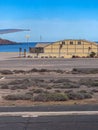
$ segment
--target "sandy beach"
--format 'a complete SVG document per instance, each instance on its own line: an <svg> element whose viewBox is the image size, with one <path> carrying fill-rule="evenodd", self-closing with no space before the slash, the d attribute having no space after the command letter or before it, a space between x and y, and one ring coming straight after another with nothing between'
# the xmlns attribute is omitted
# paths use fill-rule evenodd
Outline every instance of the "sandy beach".
<svg viewBox="0 0 98 130"><path fill-rule="evenodd" d="M19 57L19 53L17 52L0 52L0 61L4 60L8 60L13 59L17 57Z"/></svg>

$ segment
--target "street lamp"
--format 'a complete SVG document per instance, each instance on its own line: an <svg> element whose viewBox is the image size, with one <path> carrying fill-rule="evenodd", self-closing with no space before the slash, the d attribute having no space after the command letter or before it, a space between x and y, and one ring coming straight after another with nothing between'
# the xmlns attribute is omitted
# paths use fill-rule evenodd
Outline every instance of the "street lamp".
<svg viewBox="0 0 98 130"><path fill-rule="evenodd" d="M30 35L26 35L27 42L28 46L28 53L29 51L29 41Z"/></svg>
<svg viewBox="0 0 98 130"><path fill-rule="evenodd" d="M40 34L40 42L42 42L42 36Z"/></svg>

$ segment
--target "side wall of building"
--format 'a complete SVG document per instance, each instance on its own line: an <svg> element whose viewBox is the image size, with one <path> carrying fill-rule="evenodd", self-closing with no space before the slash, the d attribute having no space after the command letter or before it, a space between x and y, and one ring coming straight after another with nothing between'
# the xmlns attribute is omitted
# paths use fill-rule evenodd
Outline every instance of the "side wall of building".
<svg viewBox="0 0 98 130"><path fill-rule="evenodd" d="M98 51L98 47L96 43L86 41L70 40L66 40L64 41L56 42L45 47L44 50L44 54L48 56L49 57L61 57L68 58L74 56L84 57L89 56L89 55L91 52L95 52L97 56Z"/></svg>

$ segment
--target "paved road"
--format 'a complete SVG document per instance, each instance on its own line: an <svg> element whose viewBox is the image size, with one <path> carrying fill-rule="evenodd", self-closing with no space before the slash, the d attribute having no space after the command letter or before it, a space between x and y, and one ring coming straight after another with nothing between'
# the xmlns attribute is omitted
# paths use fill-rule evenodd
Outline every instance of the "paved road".
<svg viewBox="0 0 98 130"><path fill-rule="evenodd" d="M57 105L55 106L41 106L23 107L0 107L0 114L2 114L2 112L10 112L15 113L19 112L20 114L21 115L13 116L0 116L0 130L98 130L98 114L96 114L92 115L93 111L96 111L93 113L98 113L98 105L74 105L70 106L62 105ZM53 113L55 114L51 115L43 115L30 117L26 116L22 116L21 113L24 113L24 111L28 112L33 113L40 111L41 113L41 114L45 112L47 113L51 111L54 112L54 111L58 113L57 111L60 111L61 113L64 111L66 112L64 113L69 113L72 111L74 111L76 113L76 111L78 111L77 113L81 113L81 111L84 111L84 114L68 114L61 115ZM86 111L90 111L88 116L88 112ZM38 115L38 113L36 114Z"/></svg>
<svg viewBox="0 0 98 130"><path fill-rule="evenodd" d="M52 111L98 111L98 105L52 105L48 106L48 105L45 106L41 105L43 106L38 106L24 107L25 106L21 107L0 107L0 112L22 112L26 111L28 112L43 111L41 112L47 111L45 112L49 111L47 112Z"/></svg>
<svg viewBox="0 0 98 130"><path fill-rule="evenodd" d="M29 59L25 58L26 59L19 58L21 59L17 58L13 58L15 59L0 61L0 69L26 69L39 68L54 69L64 69L64 70L68 69L68 70L73 68L77 68L75 67L80 68L78 67L83 68L97 68L98 66L98 60L97 58L93 59L95 58L91 59L93 58L77 59L31 59L33 58Z"/></svg>
<svg viewBox="0 0 98 130"><path fill-rule="evenodd" d="M83 115L85 116L79 116L75 115L73 116L55 116L39 117L26 118L20 117L0 117L0 130L98 130L98 116L94 115L95 116L89 116Z"/></svg>

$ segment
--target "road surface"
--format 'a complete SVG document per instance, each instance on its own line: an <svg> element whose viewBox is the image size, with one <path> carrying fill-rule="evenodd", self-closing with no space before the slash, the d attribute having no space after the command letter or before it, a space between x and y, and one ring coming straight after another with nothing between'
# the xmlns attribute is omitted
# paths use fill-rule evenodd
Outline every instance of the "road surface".
<svg viewBox="0 0 98 130"><path fill-rule="evenodd" d="M98 130L98 105L80 105L66 106L60 105L62 106L57 105L59 106L41 106L23 107L0 107L0 130Z"/></svg>
<svg viewBox="0 0 98 130"><path fill-rule="evenodd" d="M90 115L80 115L82 116L78 115L68 115L64 116L50 116L34 117L8 117L10 116L4 117L0 117L0 130L98 130L98 116L96 115L88 116Z"/></svg>
<svg viewBox="0 0 98 130"><path fill-rule="evenodd" d="M27 58L11 58L13 59L4 60L2 61L1 59L0 64L0 69L17 69L28 70L33 68L42 69L42 68L45 69L52 69L50 70L56 69L71 70L73 68L97 68L98 66L98 59L96 58L88 58L80 59L82 58L78 59L80 58L72 59L37 59L29 58L31 59Z"/></svg>

